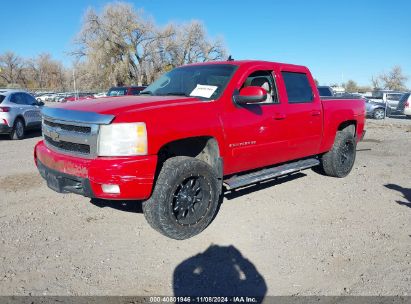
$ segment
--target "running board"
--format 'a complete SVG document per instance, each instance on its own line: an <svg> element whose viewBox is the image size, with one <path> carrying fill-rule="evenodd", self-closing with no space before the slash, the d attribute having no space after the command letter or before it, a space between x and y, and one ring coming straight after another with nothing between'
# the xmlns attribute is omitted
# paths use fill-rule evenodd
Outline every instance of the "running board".
<svg viewBox="0 0 411 304"><path fill-rule="evenodd" d="M229 190L232 189L252 184L266 180L285 175L296 172L316 166L320 164L319 160L315 158L311 158L285 164L275 167L268 168L258 171L242 175L237 175L233 176L228 179L224 180L224 184L228 187Z"/></svg>

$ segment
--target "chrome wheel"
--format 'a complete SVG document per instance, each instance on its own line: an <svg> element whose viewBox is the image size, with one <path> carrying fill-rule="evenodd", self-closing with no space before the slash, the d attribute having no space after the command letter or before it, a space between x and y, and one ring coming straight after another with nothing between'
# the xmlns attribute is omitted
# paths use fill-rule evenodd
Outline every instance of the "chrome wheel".
<svg viewBox="0 0 411 304"><path fill-rule="evenodd" d="M19 137L19 139L23 137L24 133L24 125L21 120L18 120L16 123L16 134L18 139Z"/></svg>
<svg viewBox="0 0 411 304"><path fill-rule="evenodd" d="M385 117L385 111L382 109L378 109L374 111L374 118L380 120L380 119L384 119Z"/></svg>

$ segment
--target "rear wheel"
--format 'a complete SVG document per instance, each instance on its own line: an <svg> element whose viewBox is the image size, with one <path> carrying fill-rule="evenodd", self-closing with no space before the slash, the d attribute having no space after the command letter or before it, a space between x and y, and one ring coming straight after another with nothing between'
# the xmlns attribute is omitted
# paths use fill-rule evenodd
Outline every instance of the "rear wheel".
<svg viewBox="0 0 411 304"><path fill-rule="evenodd" d="M385 113L384 109L379 108L379 109L374 110L373 115L374 119L380 120L385 118Z"/></svg>
<svg viewBox="0 0 411 304"><path fill-rule="evenodd" d="M350 172L353 166L355 160L356 154L356 142L354 137L351 132L343 131L338 131L336 135L335 141L331 150L323 155L321 161L322 168L326 175L336 177L343 177L347 176Z"/></svg>
<svg viewBox="0 0 411 304"><path fill-rule="evenodd" d="M212 167L206 163L197 159L183 156L171 158L165 161L159 175L151 198L143 203L143 210L147 221L153 228L169 238L181 240L186 239L198 234L208 226L217 212L219 200L219 183Z"/></svg>
<svg viewBox="0 0 411 304"><path fill-rule="evenodd" d="M25 126L24 122L21 118L17 118L14 123L10 137L13 140L20 140L24 138L25 132Z"/></svg>

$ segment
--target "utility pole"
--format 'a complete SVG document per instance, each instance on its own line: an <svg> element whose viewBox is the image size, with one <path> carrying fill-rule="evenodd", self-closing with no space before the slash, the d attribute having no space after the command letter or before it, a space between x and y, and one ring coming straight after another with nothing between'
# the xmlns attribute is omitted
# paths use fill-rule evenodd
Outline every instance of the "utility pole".
<svg viewBox="0 0 411 304"><path fill-rule="evenodd" d="M77 100L76 84L75 73L75 69L73 65L73 78L74 92L75 96L74 94L75 100Z"/></svg>

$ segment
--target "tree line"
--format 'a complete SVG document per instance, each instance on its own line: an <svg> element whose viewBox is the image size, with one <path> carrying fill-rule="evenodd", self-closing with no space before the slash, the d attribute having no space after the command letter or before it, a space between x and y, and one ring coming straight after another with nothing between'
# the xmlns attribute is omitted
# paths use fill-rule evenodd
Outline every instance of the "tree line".
<svg viewBox="0 0 411 304"><path fill-rule="evenodd" d="M115 2L105 6L100 13L91 8L86 12L80 32L76 35L73 49L68 53L72 56L74 64L70 68L66 68L61 62L52 58L50 54L46 53L41 54L34 58L23 58L11 51L0 54L0 87L20 87L32 90L44 90L63 91L72 90L75 78L78 90L105 90L111 86L149 84L161 74L178 66L191 63L226 59L227 52L222 39L210 39L207 35L204 25L197 20L182 24L171 23L163 27L157 26L150 17L145 15L144 11L135 9L132 4ZM407 79L399 66L395 66L387 73L372 77L371 86L361 87L352 79L343 85L349 93L364 90L380 88L398 90L404 90Z"/></svg>

